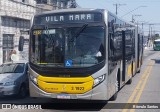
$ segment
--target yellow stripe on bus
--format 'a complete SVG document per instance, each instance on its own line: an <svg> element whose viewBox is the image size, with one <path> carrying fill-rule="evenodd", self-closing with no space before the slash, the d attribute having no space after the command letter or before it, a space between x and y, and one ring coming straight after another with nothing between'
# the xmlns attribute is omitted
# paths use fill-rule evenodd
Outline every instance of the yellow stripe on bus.
<svg viewBox="0 0 160 112"><path fill-rule="evenodd" d="M69 77L50 77L38 76L38 78L37 79L42 81L49 82L60 82L58 83L64 82L62 83L68 82L66 83L70 82L77 83L75 82L81 83L79 82L84 82L93 81L94 80L91 76L87 77L77 77L75 78L71 77L73 78Z"/></svg>
<svg viewBox="0 0 160 112"><path fill-rule="evenodd" d="M91 76L82 78L81 77L79 78L68 78L52 77L47 77L39 76L38 79L38 86L44 91L50 93L61 93L76 94L81 94L86 92L92 89L94 81L94 80Z"/></svg>
<svg viewBox="0 0 160 112"><path fill-rule="evenodd" d="M135 61L133 64L133 75L135 72L135 67L136 69L135 65Z"/></svg>
<svg viewBox="0 0 160 112"><path fill-rule="evenodd" d="M130 76L132 75L132 62L128 67L127 71L127 75Z"/></svg>
<svg viewBox="0 0 160 112"><path fill-rule="evenodd" d="M55 83L47 83L42 81L38 81L38 84L40 88L46 92L51 93L61 93L76 94L81 94L86 92L92 89L93 83L93 81L86 82L81 84L69 84Z"/></svg>

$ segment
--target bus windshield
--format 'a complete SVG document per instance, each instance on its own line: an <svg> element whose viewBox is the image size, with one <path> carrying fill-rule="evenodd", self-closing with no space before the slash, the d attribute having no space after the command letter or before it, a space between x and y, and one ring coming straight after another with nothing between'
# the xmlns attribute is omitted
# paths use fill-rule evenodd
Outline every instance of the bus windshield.
<svg viewBox="0 0 160 112"><path fill-rule="evenodd" d="M160 46L160 41L154 41L154 45L159 46Z"/></svg>
<svg viewBox="0 0 160 112"><path fill-rule="evenodd" d="M91 26L85 25L81 27L58 28L40 29L34 29L31 34L31 40L30 59L31 63L35 64L39 66L60 67L89 67L97 64L103 61L105 56L105 50L104 43L105 31L103 26Z"/></svg>

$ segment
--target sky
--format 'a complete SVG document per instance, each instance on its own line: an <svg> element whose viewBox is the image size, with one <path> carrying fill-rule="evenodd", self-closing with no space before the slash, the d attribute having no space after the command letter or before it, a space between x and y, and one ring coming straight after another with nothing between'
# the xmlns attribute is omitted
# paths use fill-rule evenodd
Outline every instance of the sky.
<svg viewBox="0 0 160 112"><path fill-rule="evenodd" d="M159 33L160 35L160 0L76 0L78 5L82 8L97 8L106 9L115 14L116 10L116 8L114 4L120 4L122 5L118 5L118 17L119 17L127 21L132 21L132 16L134 17L135 21L139 23L139 24L144 23L143 30L144 28L144 34L147 35L149 34L149 26L150 26L150 30L152 30L152 34L156 34ZM139 26L142 28L142 25ZM149 25L150 23L151 25Z"/></svg>

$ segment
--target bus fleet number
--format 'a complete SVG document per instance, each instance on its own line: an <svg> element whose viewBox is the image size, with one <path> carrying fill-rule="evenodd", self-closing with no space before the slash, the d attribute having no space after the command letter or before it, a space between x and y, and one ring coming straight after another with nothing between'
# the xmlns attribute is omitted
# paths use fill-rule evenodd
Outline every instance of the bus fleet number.
<svg viewBox="0 0 160 112"><path fill-rule="evenodd" d="M72 87L72 90L84 90L84 87Z"/></svg>

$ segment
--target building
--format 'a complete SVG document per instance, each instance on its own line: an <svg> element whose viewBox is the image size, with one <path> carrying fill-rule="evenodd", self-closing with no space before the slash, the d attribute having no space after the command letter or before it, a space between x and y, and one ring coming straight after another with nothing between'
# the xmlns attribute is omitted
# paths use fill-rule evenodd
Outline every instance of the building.
<svg viewBox="0 0 160 112"><path fill-rule="evenodd" d="M30 21L34 14L35 14L36 8L36 1L32 0L0 0L0 64L1 64L5 62L11 61L11 51L13 50L17 51L17 55L19 53L18 51L19 37L21 36L25 36L23 37L28 38L28 34L26 34L25 30L29 30L30 26Z"/></svg>
<svg viewBox="0 0 160 112"><path fill-rule="evenodd" d="M72 8L76 8L77 6L76 1L74 0L36 0L37 4L37 13L40 13L44 11L54 10L61 9Z"/></svg>
<svg viewBox="0 0 160 112"><path fill-rule="evenodd" d="M0 64L11 61L11 55L13 50L16 51L17 55L23 58L23 54L25 58L27 58L26 55L28 55L28 51L20 52L18 50L19 38L20 36L24 36L25 39L28 39L29 37L28 33L25 32L30 29L30 21L34 14L43 12L44 11L54 10L61 9L70 8L74 8L76 7L76 3L75 0L0 0ZM25 47L28 48L28 47L29 46Z"/></svg>

